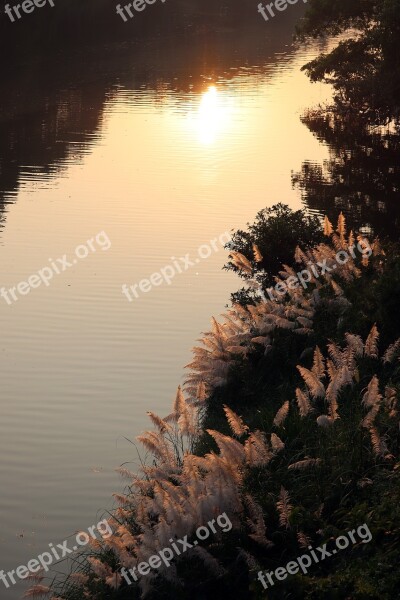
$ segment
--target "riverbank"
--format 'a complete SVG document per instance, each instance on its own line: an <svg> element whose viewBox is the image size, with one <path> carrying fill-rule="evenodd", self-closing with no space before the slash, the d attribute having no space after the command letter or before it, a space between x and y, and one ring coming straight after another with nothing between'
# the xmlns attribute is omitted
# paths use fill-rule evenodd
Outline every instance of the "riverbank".
<svg viewBox="0 0 400 600"><path fill-rule="evenodd" d="M137 438L152 457L142 467L139 476L124 468L120 471L129 483L124 493L115 496L119 506L108 521L115 534L93 550L83 573L54 588L57 597L71 599L82 592L92 599L100 592L103 598L190 598L217 598L222 591L241 599L264 598L259 575L262 571L279 573L278 581L267 592L273 600L289 593L296 600L347 597L357 600L392 598L399 581L394 566L400 555L398 513L400 485L397 457L399 449L400 321L392 310L399 300L400 256L398 245L382 248L378 240L370 240L371 256L358 256L339 266L335 274L312 280L309 287L291 290L278 302L267 301L248 306L235 305L221 322L213 320L213 327L195 350L184 392L179 386L171 414L164 418L148 413L155 428ZM348 232L342 215L336 233L326 219L324 242L292 258L304 266L312 259L330 261L333 255L354 242L354 232ZM163 565L128 586L119 573L119 568L143 570L149 556L184 535L190 550ZM314 561L311 571L297 569L290 578L281 577L280 565L291 562L308 548L324 547L329 561ZM229 531L193 545L193 535L215 515L224 513L230 521ZM326 549L332 539L342 540L346 531L361 531L361 526L369 529L369 545L353 538L353 546L337 554ZM255 272L264 248L258 245L256 257L242 257L243 264L252 264ZM291 265L286 266L283 278L291 277Z"/></svg>

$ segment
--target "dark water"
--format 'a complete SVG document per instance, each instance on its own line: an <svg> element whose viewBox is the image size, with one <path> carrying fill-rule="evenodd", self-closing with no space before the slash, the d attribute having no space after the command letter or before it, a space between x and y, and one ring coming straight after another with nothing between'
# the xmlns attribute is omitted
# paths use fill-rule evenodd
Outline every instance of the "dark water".
<svg viewBox="0 0 400 600"><path fill-rule="evenodd" d="M322 118L318 116L312 120L304 119L315 136L329 147L329 159L321 163L315 163L305 160L300 171L293 175L293 185L302 191L303 200L308 208L318 213L326 214L334 221L339 211L343 211L347 218L348 227L359 228L367 233L398 240L400 231L400 136L390 125L376 129L365 128L353 120L349 122L341 118Z"/></svg>
<svg viewBox="0 0 400 600"><path fill-rule="evenodd" d="M267 30L258 26L253 30L201 31L178 38L165 36L142 42L91 46L39 59L27 58L1 82L0 141L0 237L1 287L9 289L102 232L109 242L52 279L10 305L0 297L2 398L0 431L1 473L0 512L3 524L0 540L1 569L16 569L78 529L86 529L98 521L102 509L111 507L111 494L123 487L113 468L126 461L137 463L134 449L127 441L148 427L146 409L166 414L196 339L208 326L210 316L219 314L238 284L232 273L221 272L227 253L220 248L175 277L170 285L157 286L131 302L121 293L122 284L136 284L183 255L198 256L198 248L234 228L243 227L262 208L282 201L297 209L306 203L314 212L327 211L332 218L343 208L352 224L397 235L399 182L398 139L348 135L321 123L312 131L300 118L306 109L330 98L329 88L311 84L299 68L319 52L317 45L300 50L291 44L294 19L286 17ZM23 585L1 592L1 598L19 598Z"/></svg>

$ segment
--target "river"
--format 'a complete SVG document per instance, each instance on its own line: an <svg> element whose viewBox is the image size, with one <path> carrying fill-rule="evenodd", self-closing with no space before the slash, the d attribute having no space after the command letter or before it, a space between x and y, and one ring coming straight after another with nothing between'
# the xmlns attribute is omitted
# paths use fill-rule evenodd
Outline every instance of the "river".
<svg viewBox="0 0 400 600"><path fill-rule="evenodd" d="M0 297L2 400L0 429L2 530L0 536L1 568L9 572L75 532L95 524L112 502L112 493L124 487L114 468L125 462L134 470L138 465L136 450L129 441L148 427L147 410L166 415L196 339L208 328L211 316L220 314L240 283L232 273L221 271L228 253L220 247L197 261L199 249L225 232L245 226L264 207L282 202L297 210L305 204L304 191L291 180L307 165L315 168L330 159L330 146L299 120L304 110L330 98L329 88L311 84L299 68L318 53L319 47L296 48L291 42L292 20L256 35L239 38L228 30L217 36L190 36L179 43L156 38L143 44L116 44L69 56L61 70L55 56L46 65L33 63L13 77L1 107L0 166L0 232L1 286L9 290L61 257L74 257L75 248L96 237L104 242L62 271L10 304ZM135 285L189 254L194 264L175 273L170 285L163 281L129 301L122 291L122 284ZM26 587L22 583L1 592L1 598L17 599Z"/></svg>

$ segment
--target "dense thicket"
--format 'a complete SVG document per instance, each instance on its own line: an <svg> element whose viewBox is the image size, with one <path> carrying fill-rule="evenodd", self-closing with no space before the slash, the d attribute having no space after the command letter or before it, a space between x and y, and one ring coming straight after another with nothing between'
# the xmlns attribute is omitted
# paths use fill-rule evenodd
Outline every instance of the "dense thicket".
<svg viewBox="0 0 400 600"><path fill-rule="evenodd" d="M336 99L339 106L361 112L372 122L381 123L400 116L400 0L315 0L310 0L305 20L298 30L301 37L330 35L345 32L350 33L331 52L323 54L304 67L313 81L324 81L332 83L337 93Z"/></svg>

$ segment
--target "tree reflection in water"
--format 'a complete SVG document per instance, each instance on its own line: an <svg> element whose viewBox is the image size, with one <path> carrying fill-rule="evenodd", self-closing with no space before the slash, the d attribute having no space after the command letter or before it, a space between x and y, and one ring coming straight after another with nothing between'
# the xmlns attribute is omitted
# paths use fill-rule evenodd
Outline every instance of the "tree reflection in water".
<svg viewBox="0 0 400 600"><path fill-rule="evenodd" d="M341 115L336 112L319 110L307 112L301 119L318 139L328 145L330 158L321 165L305 161L300 172L293 174L292 179L293 185L301 190L304 202L311 210L326 213L331 221L335 221L339 212L343 211L346 215L349 227L369 232L371 228L376 235L398 239L400 223L400 134L394 127L371 128L356 115Z"/></svg>

